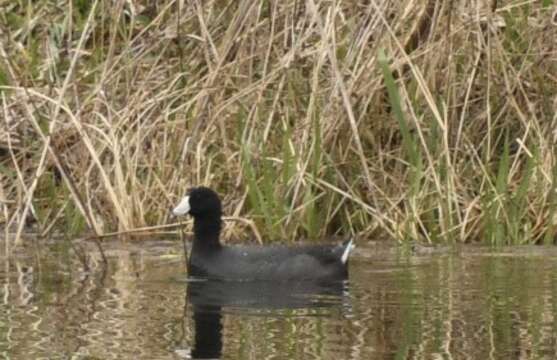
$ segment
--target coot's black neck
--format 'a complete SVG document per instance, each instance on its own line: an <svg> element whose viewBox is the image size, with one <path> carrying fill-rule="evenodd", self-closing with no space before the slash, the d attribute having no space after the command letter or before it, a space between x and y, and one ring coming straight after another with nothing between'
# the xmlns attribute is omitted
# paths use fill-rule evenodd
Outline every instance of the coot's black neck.
<svg viewBox="0 0 557 360"><path fill-rule="evenodd" d="M220 233L222 225L221 218L221 213L217 214L213 214L210 216L198 216L194 217L194 238L192 251L213 251L221 247L219 240Z"/></svg>

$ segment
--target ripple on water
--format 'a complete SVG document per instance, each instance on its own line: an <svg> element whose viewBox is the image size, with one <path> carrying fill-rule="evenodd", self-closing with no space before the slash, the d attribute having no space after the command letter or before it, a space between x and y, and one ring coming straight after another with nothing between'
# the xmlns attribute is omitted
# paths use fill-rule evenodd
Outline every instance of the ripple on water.
<svg viewBox="0 0 557 360"><path fill-rule="evenodd" d="M467 248L454 252L434 252L416 255L360 247L351 261L350 282L333 287L262 284L232 284L224 285L196 284L186 281L179 242L141 243L111 244L107 250L110 264L104 269L93 246L88 250L91 269L86 269L72 251L59 246L45 246L37 253L21 254L0 258L0 353L12 358L67 358L71 357L161 359L186 358L193 353L215 355L228 359L376 359L388 358L423 359L431 358L484 359L556 358L557 308L557 259L554 248L506 249L496 252L487 249Z"/></svg>

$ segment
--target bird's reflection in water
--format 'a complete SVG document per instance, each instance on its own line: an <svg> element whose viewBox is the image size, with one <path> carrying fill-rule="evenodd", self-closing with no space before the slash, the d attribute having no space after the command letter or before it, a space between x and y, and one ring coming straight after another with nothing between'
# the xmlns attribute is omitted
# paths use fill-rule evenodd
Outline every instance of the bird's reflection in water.
<svg viewBox="0 0 557 360"><path fill-rule="evenodd" d="M193 306L193 317L195 329L195 342L190 356L194 359L216 359L220 358L222 350L222 323L221 321L222 315L219 307L213 306L195 305L197 306Z"/></svg>
<svg viewBox="0 0 557 360"><path fill-rule="evenodd" d="M195 338L191 356L195 359L215 359L221 357L223 340L222 339L222 309L232 309L239 312L262 311L266 310L273 311L288 309L307 309L341 307L349 299L346 295L348 290L347 283L342 281L328 282L309 281L292 283L253 282L232 282L209 280L193 280L188 282L187 293L187 302L192 310L195 330Z"/></svg>

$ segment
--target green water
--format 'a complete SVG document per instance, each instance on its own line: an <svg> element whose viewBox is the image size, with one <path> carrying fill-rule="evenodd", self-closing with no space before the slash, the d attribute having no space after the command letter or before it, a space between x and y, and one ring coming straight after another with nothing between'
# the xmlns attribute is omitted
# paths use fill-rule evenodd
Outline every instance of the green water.
<svg viewBox="0 0 557 360"><path fill-rule="evenodd" d="M234 359L557 359L557 251L553 248L536 247L492 250L468 247L444 253L418 255L400 253L394 249L359 246L350 263L350 282L330 289L259 285L255 288L247 285L220 288L186 282L180 243L172 241L147 241L113 242L105 246L110 265L105 268L91 243L75 248L39 241L7 256L3 253L0 258L0 359L184 359L192 356ZM78 257L79 253L87 257L87 265Z"/></svg>

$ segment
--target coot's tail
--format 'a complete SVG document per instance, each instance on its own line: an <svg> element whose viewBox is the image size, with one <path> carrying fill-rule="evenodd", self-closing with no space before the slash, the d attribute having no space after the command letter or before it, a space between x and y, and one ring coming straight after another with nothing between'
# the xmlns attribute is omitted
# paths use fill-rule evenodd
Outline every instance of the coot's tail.
<svg viewBox="0 0 557 360"><path fill-rule="evenodd" d="M344 264L346 264L348 260L350 252L355 248L355 244L353 243L353 239L350 239L350 240L343 243L345 249L341 257L341 262Z"/></svg>

